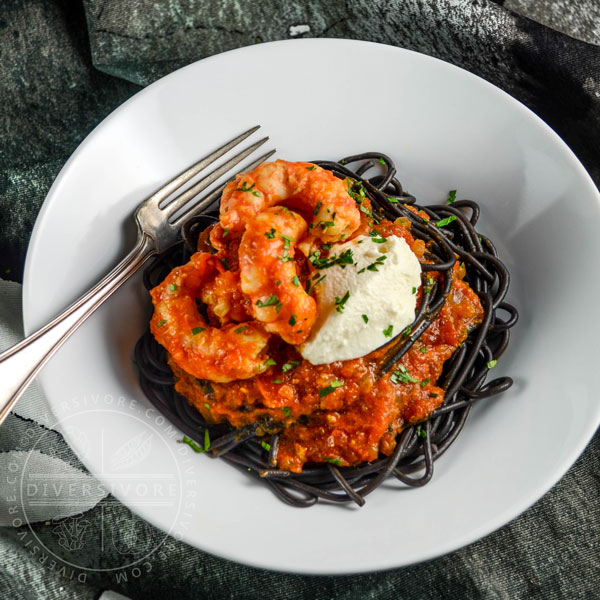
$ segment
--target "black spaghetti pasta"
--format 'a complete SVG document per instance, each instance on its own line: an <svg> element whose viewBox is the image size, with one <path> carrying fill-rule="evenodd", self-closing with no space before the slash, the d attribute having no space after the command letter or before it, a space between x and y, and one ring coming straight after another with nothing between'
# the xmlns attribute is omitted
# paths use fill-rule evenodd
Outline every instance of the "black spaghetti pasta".
<svg viewBox="0 0 600 600"><path fill-rule="evenodd" d="M411 222L411 235L427 242L426 263L422 263L422 298L408 337L401 332L387 344L384 357L379 366L379 375L387 373L409 349L439 314L451 289L454 263L459 260L465 264L465 280L479 297L484 310L483 321L445 364L438 384L445 392L444 402L424 423L406 428L398 434L396 446L392 454L352 467L340 467L330 463L306 465L300 474L276 469L278 433L271 435L270 445L261 444L259 437L267 426L274 431L278 423L255 423L237 430L227 424L209 425L192 405L174 390L174 375L167 363L166 350L156 342L149 329L136 344L135 357L142 389L153 405L202 448L205 431L209 432L210 445L207 454L216 456L264 482L283 501L296 507L307 507L320 500L338 503L353 502L360 506L364 504L365 497L389 477L394 477L406 485L414 487L425 485L433 475L434 463L450 446L463 428L472 404L477 401L503 392L512 385L510 377L501 377L486 383L488 372L505 350L510 339L510 329L519 318L516 309L504 300L509 284L509 274L491 241L475 229L480 212L477 204L469 200L455 201L445 205L415 206L416 198L405 191L396 176L396 169L391 158L380 153L366 153L344 158L338 162L313 161L318 165L333 172L339 179L352 178L370 199L374 218L393 220L401 216ZM187 223L182 232L182 241L154 260L144 273L144 284L149 290L161 282L173 267L187 262L195 250L198 235L219 216L215 213L201 216ZM416 206L430 217L428 221L406 207ZM432 270L440 274L434 281L428 275ZM375 169L378 173L368 179L364 175Z"/></svg>

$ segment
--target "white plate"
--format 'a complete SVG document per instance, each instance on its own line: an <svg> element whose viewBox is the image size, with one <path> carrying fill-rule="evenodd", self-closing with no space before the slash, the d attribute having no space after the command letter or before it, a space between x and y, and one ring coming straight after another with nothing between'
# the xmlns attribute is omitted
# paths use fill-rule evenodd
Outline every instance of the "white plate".
<svg viewBox="0 0 600 600"><path fill-rule="evenodd" d="M162 425L152 434L153 444L145 443L144 432L157 422L138 386L131 362L131 349L148 316L148 300L138 280L131 282L77 332L43 371L40 381L75 451L114 494L150 522L201 549L240 562L277 570L322 574L362 572L401 566L436 557L480 538L518 516L561 477L586 446L600 421L595 358L600 325L589 317L590 298L600 298L600 282L591 263L599 254L600 204L597 189L573 154L551 129L517 101L472 74L429 57L383 45L345 40L300 40L257 45L202 60L161 79L124 104L91 133L66 164L49 193L35 227L26 265L24 301L26 328L31 332L79 295L123 255L133 238L129 215L141 199L195 159L257 122L287 160L330 159L368 150L383 151L396 159L403 184L423 203L443 201L450 189L482 203L481 229L494 239L513 276L509 298L522 313L510 347L493 374L513 375L516 384L510 391L475 408L458 440L437 464L433 481L422 489L406 490L391 482L370 495L364 508L319 505L303 510L285 506L267 490L222 462L184 452L188 447L176 443L179 434ZM143 482L172 477L169 502L150 502L146 491L117 486L126 474ZM138 448L133 466L122 457L129 446Z"/></svg>

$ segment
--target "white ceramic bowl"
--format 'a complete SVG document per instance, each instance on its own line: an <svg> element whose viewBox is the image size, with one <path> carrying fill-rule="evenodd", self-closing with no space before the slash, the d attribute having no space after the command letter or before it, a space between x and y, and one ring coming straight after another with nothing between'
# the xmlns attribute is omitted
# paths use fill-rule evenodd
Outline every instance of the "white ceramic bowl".
<svg viewBox="0 0 600 600"><path fill-rule="evenodd" d="M502 397L476 407L457 441L437 464L433 482L421 489L407 490L390 481L370 496L364 508L319 505L302 511L282 504L269 491L222 462L193 454L176 441L181 435L160 420L139 389L131 360L132 348L147 319L149 302L138 278L130 282L68 341L39 377L74 450L113 493L148 521L197 547L234 560L271 569L309 573L351 573L396 567L436 557L476 540L508 522L537 500L562 476L588 443L600 420L600 406L596 392L596 347L600 334L598 321L589 317L590 299L600 297L600 284L592 262L599 254L600 205L598 192L578 160L553 131L520 103L474 75L429 57L383 45L344 40L300 40L257 45L200 61L159 80L120 107L92 132L66 164L47 197L34 231L26 266L24 300L26 328L31 332L78 296L124 254L133 239L130 216L135 206L161 183L223 141L259 122L278 150L278 156L289 160L332 159L366 150L380 150L395 158L403 184L423 203L442 202L451 188L482 205L480 228L494 240L513 277L509 298L522 313L510 347L493 374L511 374L516 385ZM135 487L118 486L127 477L139 482L171 481L170 496L162 504ZM123 448L136 447L136 459L123 462Z"/></svg>

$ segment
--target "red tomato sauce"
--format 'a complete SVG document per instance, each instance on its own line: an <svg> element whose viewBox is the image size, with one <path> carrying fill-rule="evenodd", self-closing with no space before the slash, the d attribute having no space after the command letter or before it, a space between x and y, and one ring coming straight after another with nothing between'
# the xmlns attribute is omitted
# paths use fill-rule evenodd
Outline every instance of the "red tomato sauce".
<svg viewBox="0 0 600 600"><path fill-rule="evenodd" d="M443 402L444 392L437 384L445 362L465 340L471 330L481 323L483 310L477 295L461 278L463 269L456 265L452 288L447 300L437 317L392 370L377 378L377 367L386 351L384 347L361 358L315 366L302 358L295 348L280 341L275 343L268 353L276 363L254 378L223 383L199 381L169 361L177 379L176 390L198 409L209 423L227 422L237 428L253 423L264 421L265 442L276 430L280 434L276 465L281 469L300 473L305 463L333 462L338 465L347 466L375 460L380 454L389 455L395 449L397 435L404 427L424 421ZM405 238L416 255L421 258L425 251L425 243L412 237L405 221L401 219L395 222L383 221L373 228L383 236L395 235ZM235 251L229 253L229 269L235 269ZM366 234L362 225L355 235ZM392 377L399 369L403 377ZM431 276L435 278L439 275L432 271Z"/></svg>

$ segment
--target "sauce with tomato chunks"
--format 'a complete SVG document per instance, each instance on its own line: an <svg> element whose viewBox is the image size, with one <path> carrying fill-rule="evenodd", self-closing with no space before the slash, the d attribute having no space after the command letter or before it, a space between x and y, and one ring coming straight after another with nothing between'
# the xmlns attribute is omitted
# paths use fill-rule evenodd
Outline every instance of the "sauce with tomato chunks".
<svg viewBox="0 0 600 600"><path fill-rule="evenodd" d="M437 385L445 362L466 339L470 331L482 323L483 311L479 298L466 282L462 281L463 268L456 264L450 293L438 316L394 367L385 375L377 377L377 369L386 351L385 347L357 359L314 366L302 358L295 348L279 339L270 341L266 371L252 378L221 383L196 379L177 366L173 360L168 361L176 377L176 390L193 404L210 424L226 422L237 428L254 423L264 423L265 442L275 432L280 434L276 458L279 469L300 473L304 464L330 462L343 467L376 460L380 454L390 455L395 447L397 434L405 427L424 421L444 401L444 391ZM405 223L399 218L396 222L384 221L370 228L383 236L396 235L406 239L414 253L424 262L425 242L414 239ZM302 274L307 270L299 263L297 272ZM213 240L219 234L217 225L211 236ZM362 224L355 235L365 234ZM431 271L430 276L435 279L439 274Z"/></svg>

